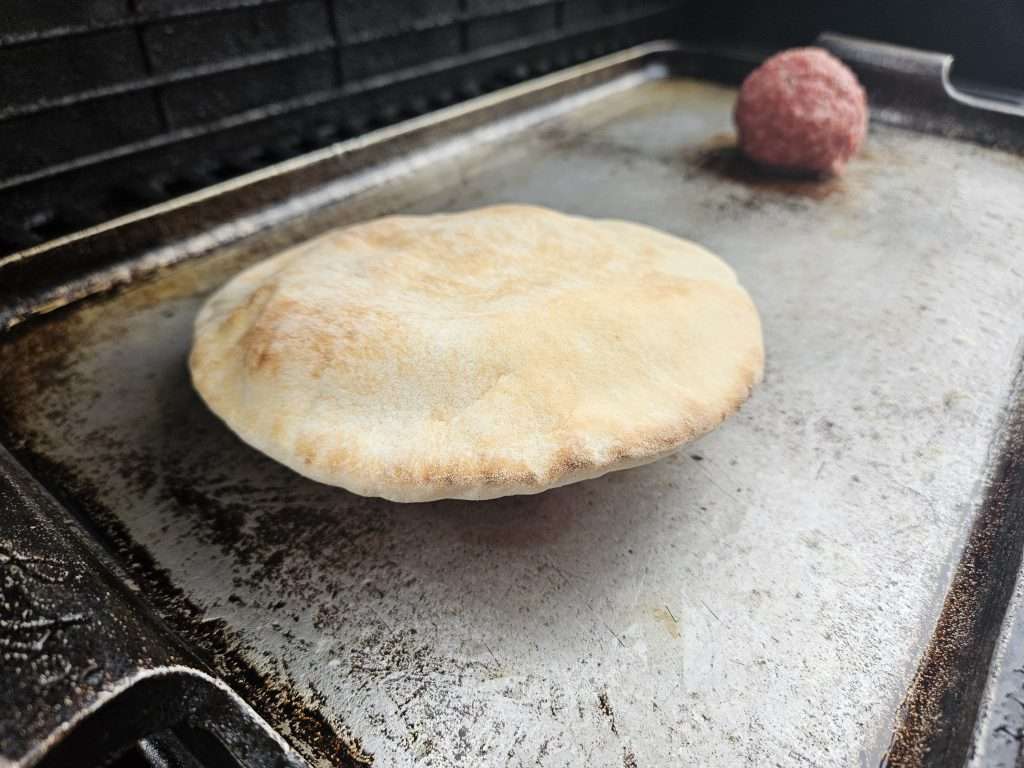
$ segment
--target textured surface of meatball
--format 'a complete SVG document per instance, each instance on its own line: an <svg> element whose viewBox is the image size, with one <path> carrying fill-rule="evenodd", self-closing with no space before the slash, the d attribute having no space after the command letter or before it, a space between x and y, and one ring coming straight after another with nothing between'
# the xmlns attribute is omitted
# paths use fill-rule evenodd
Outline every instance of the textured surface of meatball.
<svg viewBox="0 0 1024 768"><path fill-rule="evenodd" d="M759 165L791 173L838 174L862 144L866 133L868 114L865 93L853 72L824 49L809 47L788 50L771 57L749 75L742 84L734 115L739 135L739 145L744 154Z"/></svg>

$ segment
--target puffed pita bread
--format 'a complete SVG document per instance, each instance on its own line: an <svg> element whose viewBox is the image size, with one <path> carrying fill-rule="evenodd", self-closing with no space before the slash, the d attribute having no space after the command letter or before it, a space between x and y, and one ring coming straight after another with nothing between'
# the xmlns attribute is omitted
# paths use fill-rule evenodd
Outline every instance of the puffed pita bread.
<svg viewBox="0 0 1024 768"><path fill-rule="evenodd" d="M758 313L730 267L702 247L648 227L617 220L594 220L523 205L505 205L452 214L387 217L331 232L245 270L217 291L198 313L190 362L193 384L213 412L250 445L305 476L361 494L406 502L445 498L482 499L532 493L656 460L713 428L740 406L763 373L763 347Z"/></svg>

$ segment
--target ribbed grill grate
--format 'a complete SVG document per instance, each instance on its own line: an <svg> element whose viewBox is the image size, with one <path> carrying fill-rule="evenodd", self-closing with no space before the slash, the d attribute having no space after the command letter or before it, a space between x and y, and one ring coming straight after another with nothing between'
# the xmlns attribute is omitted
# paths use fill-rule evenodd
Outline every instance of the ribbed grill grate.
<svg viewBox="0 0 1024 768"><path fill-rule="evenodd" d="M36 0L0 8L0 186L0 253L9 252L307 150L519 80L646 40L671 35L680 18L681 0L525 0L412 0L408 2L365 2L361 0L78 0Z"/></svg>

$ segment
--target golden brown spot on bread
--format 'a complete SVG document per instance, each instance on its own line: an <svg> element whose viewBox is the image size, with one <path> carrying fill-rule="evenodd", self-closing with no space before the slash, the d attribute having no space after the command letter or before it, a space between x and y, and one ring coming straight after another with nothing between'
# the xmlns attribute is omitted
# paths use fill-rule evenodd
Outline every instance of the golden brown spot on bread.
<svg viewBox="0 0 1024 768"><path fill-rule="evenodd" d="M648 301L653 301L669 299L676 299L690 295L695 288L693 281L681 279L667 279L665 273L649 272L641 277L638 281L638 289L643 292Z"/></svg>
<svg viewBox="0 0 1024 768"><path fill-rule="evenodd" d="M252 373L266 369L276 373L279 367L272 351L274 340L273 335L260 330L257 325L243 337L242 343L244 358L244 364L247 370Z"/></svg>
<svg viewBox="0 0 1024 768"><path fill-rule="evenodd" d="M551 462L547 475L548 480L566 474L577 472L594 467L596 463L592 457L582 454L576 446L567 446L556 452Z"/></svg>
<svg viewBox="0 0 1024 768"><path fill-rule="evenodd" d="M296 299L278 296L262 305L258 316L240 341L246 368L251 372L279 373L282 363L279 347L287 346L290 365L304 366L311 377L320 378L326 370L339 366L350 365L356 360L377 357L393 353L402 336L400 321L390 313L368 307L344 306L330 312Z"/></svg>
<svg viewBox="0 0 1024 768"><path fill-rule="evenodd" d="M325 466L329 469L336 471L346 468L350 465L352 456L350 451L347 447L341 446L335 446L327 451L325 459Z"/></svg>
<svg viewBox="0 0 1024 768"><path fill-rule="evenodd" d="M204 345L196 344L191 350L188 357L188 366L193 376L201 376L204 369L207 356Z"/></svg>
<svg viewBox="0 0 1024 768"><path fill-rule="evenodd" d="M390 468L389 475L398 483L433 487L462 488L478 485L511 483L528 487L538 484L540 478L522 463L504 458L472 457L449 463L422 461L405 466L399 465Z"/></svg>
<svg viewBox="0 0 1024 768"><path fill-rule="evenodd" d="M301 461L307 465L311 465L317 462L319 454L318 446L319 440L309 436L301 436L296 439L294 447L295 452Z"/></svg>

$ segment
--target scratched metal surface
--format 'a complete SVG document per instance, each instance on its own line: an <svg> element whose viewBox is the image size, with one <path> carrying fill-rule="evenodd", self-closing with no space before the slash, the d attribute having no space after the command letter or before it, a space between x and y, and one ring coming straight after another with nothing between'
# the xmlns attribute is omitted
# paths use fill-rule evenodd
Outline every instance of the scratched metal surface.
<svg viewBox="0 0 1024 768"><path fill-rule="evenodd" d="M37 487L0 447L0 509L4 518L0 537L0 675L5 691L0 707L0 767L27 766L102 765L116 748L166 727L184 722L214 733L249 763L294 768L304 765L295 753L222 682L208 676L135 602L129 592L109 580L106 559L84 545L79 532L63 518L67 512ZM81 725L101 710L111 712L107 727L90 729Z"/></svg>
<svg viewBox="0 0 1024 768"><path fill-rule="evenodd" d="M878 765L981 493L990 440L1000 424L1020 351L1024 281L1017 244L1024 242L1024 162L1012 154L875 125L866 150L841 181L766 183L748 175L729 150L731 89L653 74L515 136L482 137L333 208L175 268L126 292L40 321L0 348L1 412L21 456L29 456L87 509L127 531L200 613L199 622L223 629L244 661L300 696L350 741L353 753L378 765ZM203 406L189 386L185 366L191 321L203 297L236 270L309 230L390 210L448 210L513 200L641 221L705 243L732 263L762 311L768 360L765 382L738 416L670 460L536 496L402 506L358 497L302 479L241 445ZM267 716L308 757L302 725Z"/></svg>

